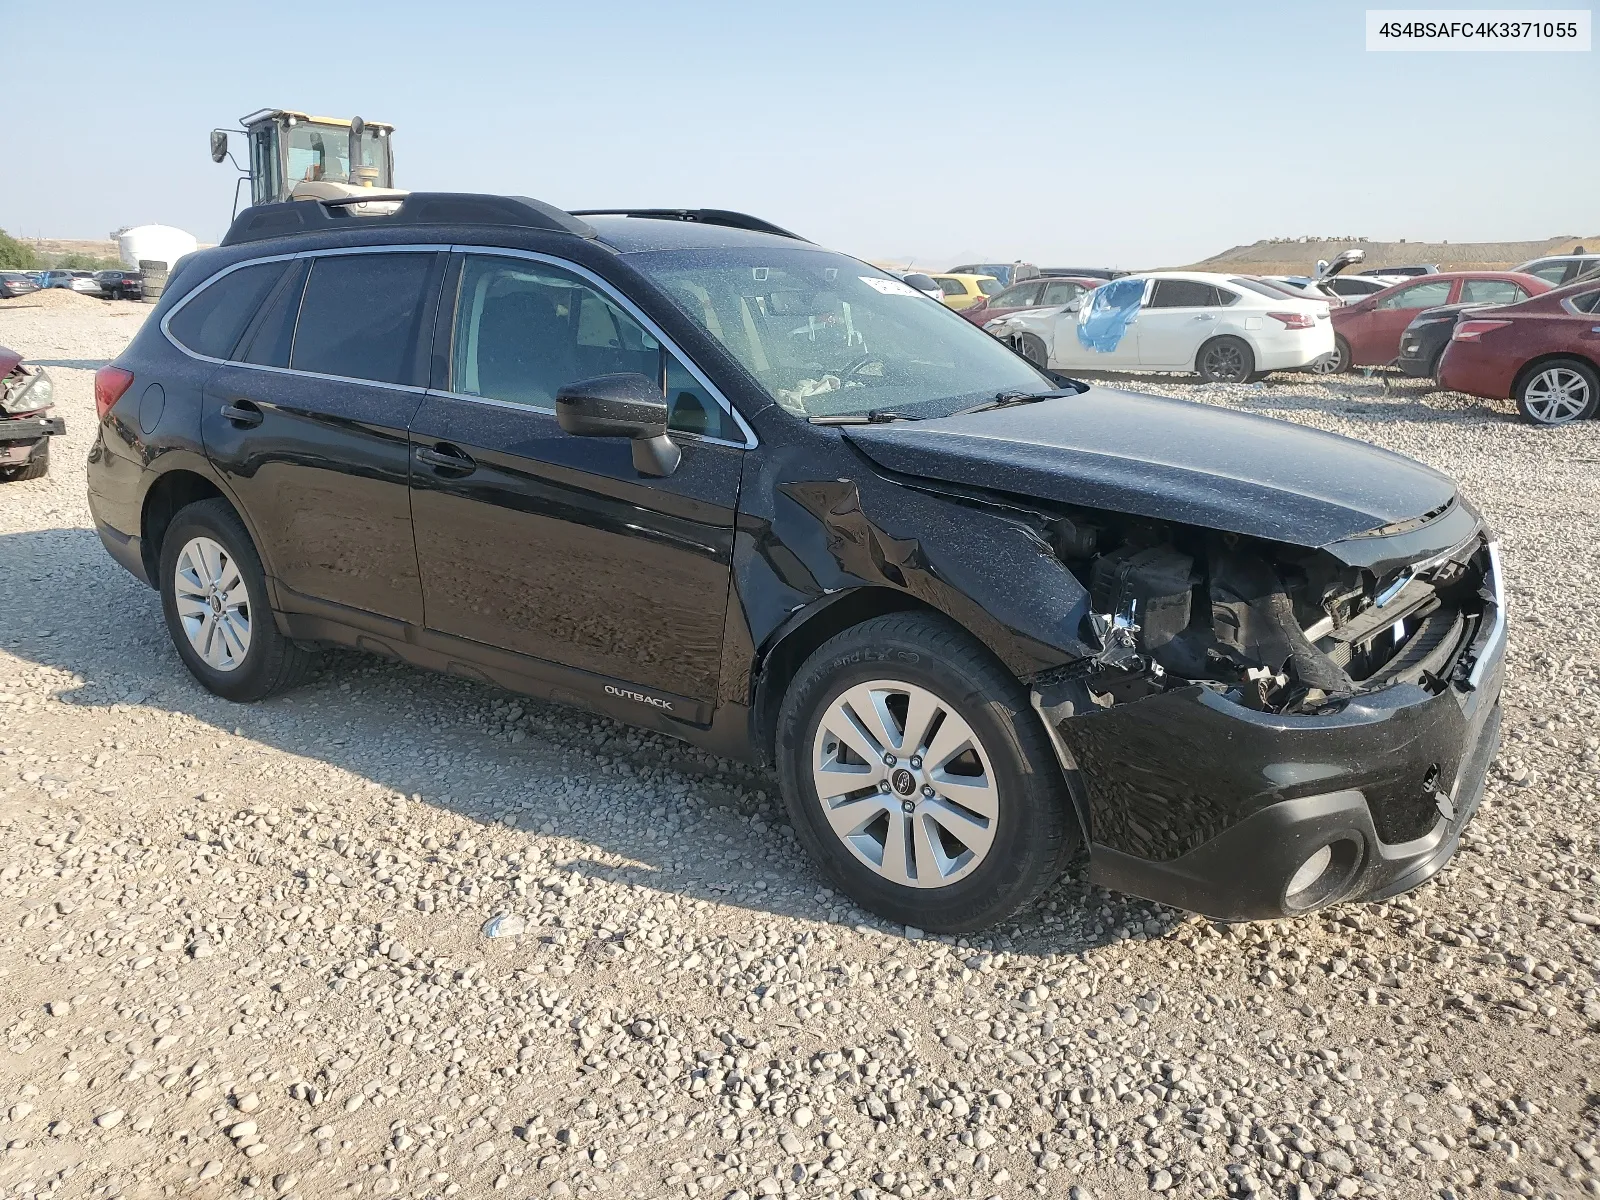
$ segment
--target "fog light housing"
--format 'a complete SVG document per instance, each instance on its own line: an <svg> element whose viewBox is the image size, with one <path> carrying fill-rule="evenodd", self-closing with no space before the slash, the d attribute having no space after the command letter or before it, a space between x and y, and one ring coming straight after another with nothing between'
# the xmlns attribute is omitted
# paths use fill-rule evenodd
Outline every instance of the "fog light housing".
<svg viewBox="0 0 1600 1200"><path fill-rule="evenodd" d="M1308 855L1289 878L1283 893L1284 907L1291 911L1303 911L1326 903L1344 891L1359 865L1362 850L1358 841L1346 837L1336 839L1321 846Z"/></svg>

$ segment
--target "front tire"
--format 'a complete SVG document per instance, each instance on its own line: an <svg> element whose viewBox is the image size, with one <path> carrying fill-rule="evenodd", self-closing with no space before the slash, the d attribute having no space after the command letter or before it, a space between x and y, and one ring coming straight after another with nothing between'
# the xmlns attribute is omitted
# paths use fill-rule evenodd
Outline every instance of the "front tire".
<svg viewBox="0 0 1600 1200"><path fill-rule="evenodd" d="M1231 336L1213 338L1202 346L1196 355L1196 369L1203 382L1236 384L1249 381L1255 371L1255 356L1249 344L1242 339Z"/></svg>
<svg viewBox="0 0 1600 1200"><path fill-rule="evenodd" d="M1019 336L1017 348L1018 353L1028 361L1041 369L1048 369L1048 354L1043 340L1034 334L1024 333Z"/></svg>
<svg viewBox="0 0 1600 1200"><path fill-rule="evenodd" d="M0 482L23 481L41 478L47 475L50 463L50 443L47 437L38 454L28 462L20 466L7 467L0 470Z"/></svg>
<svg viewBox="0 0 1600 1200"><path fill-rule="evenodd" d="M1600 402L1600 376L1587 364L1575 359L1560 359L1544 363L1526 373L1515 385L1515 399L1519 412L1527 422L1552 428L1592 416Z"/></svg>
<svg viewBox="0 0 1600 1200"><path fill-rule="evenodd" d="M163 538L159 571L162 601L169 633L184 664L201 684L217 695L238 702L253 702L300 683L315 665L316 656L287 639L276 629L259 557L248 533L234 510L222 499L210 499L190 505L177 512Z"/></svg>
<svg viewBox="0 0 1600 1200"><path fill-rule="evenodd" d="M1058 876L1077 844L1077 826L1064 776L1023 688L989 652L944 616L902 612L876 618L833 637L806 660L791 683L780 707L776 748L781 786L798 839L837 886L859 904L888 920L938 933L967 934L1002 922L1035 900Z"/></svg>

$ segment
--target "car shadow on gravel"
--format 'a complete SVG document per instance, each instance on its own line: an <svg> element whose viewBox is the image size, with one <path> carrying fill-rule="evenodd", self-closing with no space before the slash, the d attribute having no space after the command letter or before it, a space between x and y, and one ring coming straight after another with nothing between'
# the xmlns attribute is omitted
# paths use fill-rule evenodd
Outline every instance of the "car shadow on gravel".
<svg viewBox="0 0 1600 1200"><path fill-rule="evenodd" d="M240 804L268 802L291 808L374 786L492 826L508 841L547 833L565 839L560 868L585 876L793 918L903 933L834 894L802 850L780 830L785 819L775 774L583 711L354 652L330 651L311 683L256 705L238 705L212 695L191 678L171 647L157 595L111 564L91 530L61 528L0 535L0 650L69 676L49 690L61 704L108 713L180 713L214 729L216 747L190 740L167 762L133 731L125 734L134 762L121 764L119 774L138 773L146 796L188 799L207 791ZM1112 942L1161 936L1186 918L1173 910L1090 886L1082 854L1035 907L1004 927L971 938L976 948L1028 955L1079 953ZM272 763L246 763L237 780L227 777L227 760L252 753L251 745L328 765L353 778L330 793L283 791ZM133 803L142 797L119 788L102 794L87 776L70 783L66 802L84 806ZM674 837L664 818L670 812L691 828ZM83 738L82 749L98 749L102 738ZM190 759L198 750L209 760L197 770Z"/></svg>

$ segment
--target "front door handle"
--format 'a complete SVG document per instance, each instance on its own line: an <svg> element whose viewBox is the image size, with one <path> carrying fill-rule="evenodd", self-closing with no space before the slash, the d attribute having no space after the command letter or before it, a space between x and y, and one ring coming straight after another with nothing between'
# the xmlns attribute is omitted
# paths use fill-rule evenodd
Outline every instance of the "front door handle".
<svg viewBox="0 0 1600 1200"><path fill-rule="evenodd" d="M252 428L262 424L264 416L259 407L246 399L225 404L221 410L221 416L240 428Z"/></svg>
<svg viewBox="0 0 1600 1200"><path fill-rule="evenodd" d="M476 463L469 455L457 448L446 443L439 443L437 447L419 446L415 452L416 460L430 467L458 475L471 474L476 468Z"/></svg>

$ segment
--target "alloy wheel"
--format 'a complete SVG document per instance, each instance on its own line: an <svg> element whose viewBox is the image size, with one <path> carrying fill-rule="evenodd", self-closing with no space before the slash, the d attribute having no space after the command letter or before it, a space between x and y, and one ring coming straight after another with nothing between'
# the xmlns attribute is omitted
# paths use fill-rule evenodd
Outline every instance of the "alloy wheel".
<svg viewBox="0 0 1600 1200"><path fill-rule="evenodd" d="M1524 391L1524 404L1527 411L1537 422L1552 425L1563 424L1579 417L1588 409L1592 400L1589 381L1577 371L1567 367L1549 367L1529 381Z"/></svg>
<svg viewBox="0 0 1600 1200"><path fill-rule="evenodd" d="M187 542L178 555L174 571L174 589L178 617L192 648L207 665L220 673L238 669L248 653L251 640L250 603L246 585L230 552L218 542L202 535Z"/></svg>
<svg viewBox="0 0 1600 1200"><path fill-rule="evenodd" d="M818 799L829 826L854 857L883 878L904 887L933 888L948 886L970 874L984 859L993 843L999 812L999 797L990 758L972 728L948 703L923 687L898 681L878 680L852 686L824 709L815 734L811 766Z"/></svg>
<svg viewBox="0 0 1600 1200"><path fill-rule="evenodd" d="M1238 382L1243 380L1245 373L1244 355L1236 343L1221 341L1207 349L1204 364L1206 372L1213 378L1223 382Z"/></svg>

